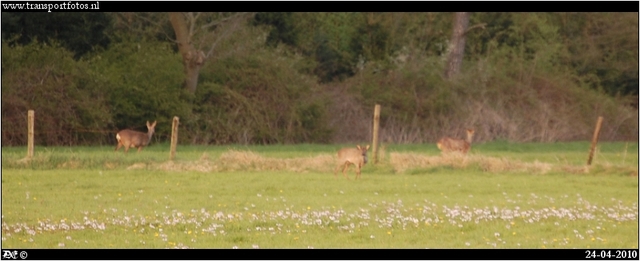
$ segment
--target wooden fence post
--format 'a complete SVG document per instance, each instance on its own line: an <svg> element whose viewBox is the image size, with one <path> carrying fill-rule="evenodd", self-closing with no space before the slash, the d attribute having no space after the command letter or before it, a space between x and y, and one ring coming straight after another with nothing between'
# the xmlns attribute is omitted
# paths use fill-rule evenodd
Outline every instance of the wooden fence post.
<svg viewBox="0 0 640 261"><path fill-rule="evenodd" d="M174 116L172 126L171 144L170 151L170 160L173 160L175 157L177 144L178 136L178 132L179 118L176 116Z"/></svg>
<svg viewBox="0 0 640 261"><path fill-rule="evenodd" d="M593 136L591 144L591 146L587 163L587 165L591 165L592 160L593 158L593 154L596 147L598 141L603 118L602 116L599 116L597 122Z"/></svg>
<svg viewBox="0 0 640 261"><path fill-rule="evenodd" d="M33 157L34 153L34 110L28 110L28 145L27 158L30 159Z"/></svg>
<svg viewBox="0 0 640 261"><path fill-rule="evenodd" d="M376 104L374 108L373 129L372 151L372 152L374 156L374 163L378 164L378 147L379 131L380 111L380 105Z"/></svg>

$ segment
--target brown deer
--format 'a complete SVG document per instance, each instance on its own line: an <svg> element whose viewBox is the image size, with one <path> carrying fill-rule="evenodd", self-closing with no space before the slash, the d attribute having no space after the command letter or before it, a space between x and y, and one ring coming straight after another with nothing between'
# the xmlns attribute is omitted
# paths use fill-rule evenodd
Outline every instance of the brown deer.
<svg viewBox="0 0 640 261"><path fill-rule="evenodd" d="M337 177L338 168L343 167L342 171L344 176L349 179L348 174L347 176L346 171L351 164L356 165L356 181L361 175L361 169L368 161L367 152L370 146L362 147L358 144L355 148L343 148L338 151L338 157L337 166L334 172L335 177Z"/></svg>
<svg viewBox="0 0 640 261"><path fill-rule="evenodd" d="M118 151L120 147L124 146L124 152L127 153L130 147L137 147L139 153L142 148L148 145L154 132L155 132L155 128L157 121L154 121L152 125L147 120L146 124L148 131L147 133L140 132L127 129L119 131L116 136L118 143L115 151Z"/></svg>
<svg viewBox="0 0 640 261"><path fill-rule="evenodd" d="M474 133L474 129L467 129L467 140L456 139L448 137L444 137L437 141L437 146L442 152L444 154L451 152L460 152L465 156L470 149Z"/></svg>

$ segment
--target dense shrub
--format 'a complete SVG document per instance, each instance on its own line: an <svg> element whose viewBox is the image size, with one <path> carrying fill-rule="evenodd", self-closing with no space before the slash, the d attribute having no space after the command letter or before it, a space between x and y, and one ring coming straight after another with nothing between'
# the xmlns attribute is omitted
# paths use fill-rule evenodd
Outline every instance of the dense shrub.
<svg viewBox="0 0 640 261"><path fill-rule="evenodd" d="M183 77L183 71L180 56L173 52L171 45L167 43L143 41L124 41L113 44L112 48L93 57L89 61L91 71L89 76L93 84L99 87L104 91L112 118L112 122L108 129L114 132L120 129L129 128L146 131L145 122L157 120L156 135L157 140L168 140L170 136L172 118L176 116L186 120L190 118L192 96L182 87Z"/></svg>
<svg viewBox="0 0 640 261"><path fill-rule="evenodd" d="M381 104L381 138L382 142L406 143L434 142L444 135L464 137L464 128L476 128L475 141L506 140L524 142L546 142L584 140L590 139L597 116L603 116L605 120L600 136L600 140L637 140L638 124L638 111L626 105L624 99L607 96L583 84L580 77L558 67L544 67L544 54L533 53L540 63L531 63L524 57L531 54L514 52L494 53L483 60L467 62L466 73L454 81L445 81L441 75L442 64L436 59L416 59L402 67L380 72L368 69L343 83L334 85L336 92L332 98L335 103L330 110L332 117L331 125L337 133L358 134L335 136L335 142L365 141L370 140L371 116L374 104ZM354 98L345 98L345 93Z"/></svg>
<svg viewBox="0 0 640 261"><path fill-rule="evenodd" d="M86 62L73 60L73 53L63 48L55 42L48 44L43 44L32 42L26 45L18 45L12 46L3 41L2 46L2 141L3 145L21 145L27 143L27 110L35 110L35 144L49 145L94 144L102 139L104 135L103 131L112 123L110 112L107 106L107 100L102 89L98 86L92 84L92 79L88 76L90 70Z"/></svg>
<svg viewBox="0 0 640 261"><path fill-rule="evenodd" d="M326 125L327 118L325 100L317 88L313 78L299 74L293 66L294 60L284 55L280 57L270 52L263 51L256 53L226 58L208 66L202 72L205 82L197 88L194 105L194 128L186 130L196 143L244 143L258 143L262 144L312 142L328 142L331 132Z"/></svg>

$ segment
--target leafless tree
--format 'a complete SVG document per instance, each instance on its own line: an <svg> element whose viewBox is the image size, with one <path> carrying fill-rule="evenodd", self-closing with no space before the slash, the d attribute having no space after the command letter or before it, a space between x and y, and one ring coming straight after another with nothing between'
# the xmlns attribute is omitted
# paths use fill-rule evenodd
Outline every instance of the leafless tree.
<svg viewBox="0 0 640 261"><path fill-rule="evenodd" d="M478 28L484 28L486 24L479 24L469 27L469 12L454 12L453 27L453 31L450 43L448 56L447 59L447 65L444 74L446 78L450 79L460 72L461 67L464 54L465 45L466 39L466 34L473 29Z"/></svg>
<svg viewBox="0 0 640 261"><path fill-rule="evenodd" d="M199 73L204 64L211 58L217 45L239 28L240 22L248 18L253 13L193 13L169 12L169 19L174 30L178 47L183 59L185 78L184 87L192 93L196 91Z"/></svg>

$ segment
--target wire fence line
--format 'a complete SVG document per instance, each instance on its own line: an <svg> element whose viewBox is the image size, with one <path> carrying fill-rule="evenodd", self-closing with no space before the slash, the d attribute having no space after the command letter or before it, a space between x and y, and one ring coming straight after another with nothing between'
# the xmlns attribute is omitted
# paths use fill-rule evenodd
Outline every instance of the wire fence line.
<svg viewBox="0 0 640 261"><path fill-rule="evenodd" d="M54 130L48 129L43 129L36 126L34 133L35 139L35 143L38 145L52 146L65 145L103 145L108 144L110 145L114 143L116 134L121 130L119 129L58 129ZM2 146L23 146L27 145L28 137L28 132L26 127L21 131L14 128L8 130L3 128L1 131L2 139ZM143 128L130 128L128 129L137 130L144 132Z"/></svg>
<svg viewBox="0 0 640 261"><path fill-rule="evenodd" d="M146 126L119 129L113 128L77 128L70 126L62 126L54 122L52 128L45 122L36 122L35 111L30 109L27 114L26 121L22 120L18 121L7 121L7 118L3 119L1 132L2 138L2 146L22 146L27 145L28 157L29 159L33 157L33 150L34 146L65 146L88 145L112 145L119 142L115 140L118 132L124 129L128 129L143 132L143 128L150 128L148 122ZM178 141L178 133L179 117L174 116L171 126L171 130L168 137L171 139L171 155L170 159L173 159ZM169 140L164 132L160 137L157 135L152 135L153 140Z"/></svg>

